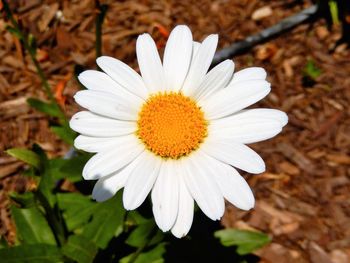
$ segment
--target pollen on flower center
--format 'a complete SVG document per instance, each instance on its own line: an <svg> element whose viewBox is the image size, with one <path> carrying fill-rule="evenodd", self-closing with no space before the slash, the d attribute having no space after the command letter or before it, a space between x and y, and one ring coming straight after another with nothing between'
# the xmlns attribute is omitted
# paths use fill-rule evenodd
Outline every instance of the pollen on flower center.
<svg viewBox="0 0 350 263"><path fill-rule="evenodd" d="M191 98L185 96L180 93L170 92L163 92L151 96L142 106L137 123L138 126L137 135L150 151L164 158L168 158L177 159L190 153L197 148L207 135L207 123L201 110Z"/></svg>

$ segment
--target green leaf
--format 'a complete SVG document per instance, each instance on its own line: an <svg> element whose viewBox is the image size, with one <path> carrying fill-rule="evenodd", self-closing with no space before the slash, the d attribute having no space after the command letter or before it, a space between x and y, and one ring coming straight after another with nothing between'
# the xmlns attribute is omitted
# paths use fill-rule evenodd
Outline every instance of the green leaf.
<svg viewBox="0 0 350 263"><path fill-rule="evenodd" d="M73 235L68 238L68 239L67 243L63 246L62 251L64 255L74 260L79 263L88 263L93 262L95 255L96 255L98 250L95 244L93 243L88 239L83 236L79 235Z"/></svg>
<svg viewBox="0 0 350 263"><path fill-rule="evenodd" d="M57 198L59 207L63 210L63 217L65 220L68 230L72 231L86 224L90 220L97 209L99 204L92 202L90 198L81 194L75 193L68 193L62 194L58 193Z"/></svg>
<svg viewBox="0 0 350 263"><path fill-rule="evenodd" d="M36 192L34 193L36 198L40 203L44 209L46 215L51 227L54 229L57 240L61 245L65 240L65 233L62 215L61 214L58 208L56 195L54 191L56 187L56 182L51 173L50 164L46 154L40 147L39 145L33 144L33 150L39 155L42 166L40 173L40 182Z"/></svg>
<svg viewBox="0 0 350 263"><path fill-rule="evenodd" d="M115 235L115 233L120 233L119 229L123 227L125 212L121 200L121 193L119 193L109 200L98 204L98 206L94 212L91 222L86 225L83 230L82 234L89 239L95 242L97 246L103 249L106 248L109 242Z"/></svg>
<svg viewBox="0 0 350 263"><path fill-rule="evenodd" d="M52 178L49 174L49 172L46 172L42 174L36 195L41 197L41 202L45 202L51 209L55 207L56 203L56 197L52 190L55 186L55 183Z"/></svg>
<svg viewBox="0 0 350 263"><path fill-rule="evenodd" d="M76 133L69 128L69 127L65 125L63 126L53 126L49 128L61 139L65 142L69 144L69 145L73 145L75 137L76 137Z"/></svg>
<svg viewBox="0 0 350 263"><path fill-rule="evenodd" d="M5 238L2 236L0 236L0 249L7 248L9 247L7 242Z"/></svg>
<svg viewBox="0 0 350 263"><path fill-rule="evenodd" d="M127 224L129 226L133 226L146 223L150 221L150 219L148 219L142 216L137 210L133 210L128 212L127 217L125 224Z"/></svg>
<svg viewBox="0 0 350 263"><path fill-rule="evenodd" d="M138 254L133 253L123 258L118 262L121 263L127 263L136 256L136 259L131 262L138 263L162 263L164 262L163 255L166 251L165 247L166 243L160 243L154 248L146 252Z"/></svg>
<svg viewBox="0 0 350 263"><path fill-rule="evenodd" d="M163 238L163 236L162 232L158 230L153 220L148 220L147 222L139 225L134 229L125 242L127 244L134 247L141 247L145 245L148 241L149 237L155 232L155 228L157 232L152 237L151 241L149 241L148 246L151 246L155 244L160 242Z"/></svg>
<svg viewBox="0 0 350 263"><path fill-rule="evenodd" d="M88 160L91 156L92 155L88 154L84 153L85 154L80 154L69 159L57 158L49 160L51 173L55 180L67 179L72 182L74 183L83 180L82 173L83 168Z"/></svg>
<svg viewBox="0 0 350 263"><path fill-rule="evenodd" d="M14 192L10 193L9 192L9 197L23 208L27 208L32 207L35 205L36 205L34 195L32 192L28 192L21 194Z"/></svg>
<svg viewBox="0 0 350 263"><path fill-rule="evenodd" d="M51 173L54 179L57 180L67 179L71 182L75 183L83 180L82 174L82 170L87 161L90 156L89 154L84 154L82 155L76 156L69 159L60 158L56 158L49 160L49 164Z"/></svg>
<svg viewBox="0 0 350 263"><path fill-rule="evenodd" d="M25 209L15 208L17 207L11 207L11 213L16 225L17 234L22 242L26 244L31 244L42 243L56 245L55 239L51 229L48 224L45 218L38 208L34 207Z"/></svg>
<svg viewBox="0 0 350 263"><path fill-rule="evenodd" d="M309 77L314 80L322 74L322 71L318 68L313 60L309 59L303 71L305 75Z"/></svg>
<svg viewBox="0 0 350 263"><path fill-rule="evenodd" d="M148 238L154 227L154 223L151 221L147 221L149 222L140 225L133 230L125 242L127 244L134 247L140 247L144 245L148 241L147 237Z"/></svg>
<svg viewBox="0 0 350 263"><path fill-rule="evenodd" d="M59 171L61 174L62 178L66 178L72 182L77 182L82 180L82 172L85 165L88 160L91 156L90 154L82 154L69 159L64 162L61 167Z"/></svg>
<svg viewBox="0 0 350 263"><path fill-rule="evenodd" d="M37 244L35 245L24 245L7 248L0 250L0 258L2 263L52 263L63 262L63 258L61 253L59 249L55 246L44 244Z"/></svg>
<svg viewBox="0 0 350 263"><path fill-rule="evenodd" d="M57 117L61 117L61 113L59 109L56 104L48 103L45 102L34 98L29 98L28 100L27 98L27 103L32 107L39 111L44 113L50 116Z"/></svg>
<svg viewBox="0 0 350 263"><path fill-rule="evenodd" d="M52 175L55 180L60 180L65 178L65 175L62 175L62 173L60 171L61 168L68 160L61 158L54 158L49 160L49 164L50 170Z"/></svg>
<svg viewBox="0 0 350 263"><path fill-rule="evenodd" d="M47 202L52 209L55 206L56 202L56 197L53 192L53 191L56 186L56 182L52 175L51 170L50 163L46 154L42 148L39 145L35 144L33 146L33 151L39 156L41 165L40 176L40 182L38 187L37 196L39 196L41 200L41 202Z"/></svg>
<svg viewBox="0 0 350 263"><path fill-rule="evenodd" d="M9 149L5 152L12 156L34 167L39 169L40 167L40 159L38 155L32 151L30 150L18 148L11 148L13 149Z"/></svg>
<svg viewBox="0 0 350 263"><path fill-rule="evenodd" d="M221 244L224 246L237 246L237 254L242 255L248 254L257 249L262 247L267 244L271 241L269 237L266 234L259 232L243 230L233 229L225 229L214 232L214 236L220 239Z"/></svg>

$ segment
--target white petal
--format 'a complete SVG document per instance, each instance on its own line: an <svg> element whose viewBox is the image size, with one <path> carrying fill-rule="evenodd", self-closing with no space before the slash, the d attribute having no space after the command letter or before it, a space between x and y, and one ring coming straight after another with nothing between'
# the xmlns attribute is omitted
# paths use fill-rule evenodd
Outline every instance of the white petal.
<svg viewBox="0 0 350 263"><path fill-rule="evenodd" d="M178 211L176 220L174 225L171 230L172 234L178 238L182 238L182 237L186 236L190 229L193 221L194 209L194 201L188 190L186 185L183 179L183 174L179 174L179 196Z"/></svg>
<svg viewBox="0 0 350 263"><path fill-rule="evenodd" d="M213 173L216 183L217 183L224 198L237 207L244 210L248 210L254 207L255 201L254 196L249 186L243 177L233 167L217 160L207 155L207 161L211 168L217 171Z"/></svg>
<svg viewBox="0 0 350 263"><path fill-rule="evenodd" d="M194 59L194 58L197 54L200 48L201 44L200 42L193 41L193 47L192 51L191 60L189 68L191 67L191 63L193 63Z"/></svg>
<svg viewBox="0 0 350 263"><path fill-rule="evenodd" d="M231 116L228 117L230 118L249 119L253 119L257 120L262 118L265 119L269 119L274 120L280 122L281 126L285 126L288 122L288 118L287 114L279 110L274 109L262 108L255 108L257 109L252 109L244 110L240 111Z"/></svg>
<svg viewBox="0 0 350 263"><path fill-rule="evenodd" d="M147 99L149 93L140 75L135 72L134 70L124 63L114 58L106 56L101 56L96 60L99 67L118 83L130 92L140 97L140 98Z"/></svg>
<svg viewBox="0 0 350 263"><path fill-rule="evenodd" d="M117 172L99 179L95 185L92 192L92 196L96 201L101 202L102 202L114 196L125 184L128 178L132 171L135 167L135 160L128 165L120 171Z"/></svg>
<svg viewBox="0 0 350 263"><path fill-rule="evenodd" d="M182 161L186 171L184 175L184 180L190 193L200 208L207 216L213 220L217 220L221 218L224 212L224 200L222 195L213 177L212 170L208 166L199 150L198 150Z"/></svg>
<svg viewBox="0 0 350 263"><path fill-rule="evenodd" d="M89 152L94 153L103 151L114 148L116 146L114 145L119 145L124 142L127 141L132 140L131 135L132 137L136 136L133 133L129 135L114 137L92 137L88 136L80 135L75 139L74 144L75 148Z"/></svg>
<svg viewBox="0 0 350 263"><path fill-rule="evenodd" d="M120 85L109 76L105 73L99 71L93 70L87 70L83 72L78 76L79 81L88 89L91 90L100 91L113 94L117 96L122 98L132 104L136 101L138 104L142 102L142 99L135 95L131 93L126 89Z"/></svg>
<svg viewBox="0 0 350 263"><path fill-rule="evenodd" d="M202 145L201 149L207 154L223 162L248 172L256 174L261 173L265 171L265 166L264 162L260 156L254 151L245 145L244 144L235 142L229 139L221 138L222 139L212 138L210 135Z"/></svg>
<svg viewBox="0 0 350 263"><path fill-rule="evenodd" d="M113 145L111 149L95 154L86 164L83 170L83 175L84 179L88 180L92 180L101 178L117 171L127 165L132 161L145 150L145 149L141 142L135 136L131 136L123 142L121 142L117 145Z"/></svg>
<svg viewBox="0 0 350 263"><path fill-rule="evenodd" d="M138 116L138 111L141 106L138 100L133 104L125 100L121 97L108 93L97 91L87 90L76 92L74 97L75 101L81 106L97 114L108 117L116 119L129 120L137 120Z"/></svg>
<svg viewBox="0 0 350 263"><path fill-rule="evenodd" d="M138 37L136 45L137 56L138 62L143 79L149 91L154 92L160 91L165 89L163 67L159 55L156 45L154 41L149 34L143 34Z"/></svg>
<svg viewBox="0 0 350 263"><path fill-rule="evenodd" d="M251 81L246 81L235 84L226 88L221 90L216 93L211 97L203 101L199 101L199 105L202 106L203 110L206 114L206 118L211 120L221 118L228 115L232 114L244 108L249 106L265 97L271 90L270 83L260 80L255 80Z"/></svg>
<svg viewBox="0 0 350 263"><path fill-rule="evenodd" d="M166 86L167 90L179 91L181 89L189 68L192 53L193 45L192 38L192 34L190 30L187 26L181 25L175 27L171 33L169 37L165 48L164 55L163 63Z"/></svg>
<svg viewBox="0 0 350 263"><path fill-rule="evenodd" d="M138 207L143 203L153 186L156 179L159 174L160 167L161 163L161 158L156 156L152 153L146 150L138 158L138 162L135 168L130 175L128 179L124 188L123 198L123 202L125 209L130 210L136 209Z"/></svg>
<svg viewBox="0 0 350 263"><path fill-rule="evenodd" d="M214 56L218 41L218 35L210 35L203 41L198 50L196 55L194 56L192 61L187 75L185 81L181 90L185 95L189 96L193 96L196 92L199 86L202 82L212 62Z"/></svg>
<svg viewBox="0 0 350 263"><path fill-rule="evenodd" d="M96 137L108 137L124 135L132 133L136 131L137 127L136 122L132 121L125 121L108 118L103 117L92 113L87 111L82 111L73 115L69 123L70 127L75 131L84 135Z"/></svg>
<svg viewBox="0 0 350 263"><path fill-rule="evenodd" d="M166 160L168 161L163 161L160 170L158 177L153 188L151 198L152 196L153 210L155 220L160 229L165 232L171 229L172 225L173 226L177 216L179 199L179 184L178 180L179 174L178 175L174 168L174 161L170 160Z"/></svg>
<svg viewBox="0 0 350 263"><path fill-rule="evenodd" d="M209 127L209 132L211 136L218 138L225 138L230 139L236 142L244 143L245 144L257 142L271 138L277 135L282 129L281 123L273 119L255 118L240 118L235 115L232 116L211 121Z"/></svg>
<svg viewBox="0 0 350 263"><path fill-rule="evenodd" d="M256 67L251 67L239 71L234 74L232 80L229 85L237 83L242 81L253 80L265 80L267 75L266 71L262 68Z"/></svg>
<svg viewBox="0 0 350 263"><path fill-rule="evenodd" d="M226 87L231 78L234 71L234 64L232 60L225 60L212 69L205 77L195 94L193 95L196 100L203 100L208 99L211 95L220 90Z"/></svg>
<svg viewBox="0 0 350 263"><path fill-rule="evenodd" d="M191 62L192 62L194 57L195 57L198 52L199 49L201 45L201 43L196 41L193 41L193 49L192 53Z"/></svg>

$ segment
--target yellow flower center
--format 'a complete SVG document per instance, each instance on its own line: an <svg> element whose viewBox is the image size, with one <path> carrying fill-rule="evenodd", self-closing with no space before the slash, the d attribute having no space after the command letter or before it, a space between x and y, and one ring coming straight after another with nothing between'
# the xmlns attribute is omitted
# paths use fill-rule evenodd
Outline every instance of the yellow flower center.
<svg viewBox="0 0 350 263"><path fill-rule="evenodd" d="M164 158L169 158L176 159L189 154L197 148L207 135L207 122L202 111L192 99L180 93L170 92L162 92L150 96L150 97L142 106L137 123L138 126L137 135L141 141L145 144L147 148L155 154Z"/></svg>

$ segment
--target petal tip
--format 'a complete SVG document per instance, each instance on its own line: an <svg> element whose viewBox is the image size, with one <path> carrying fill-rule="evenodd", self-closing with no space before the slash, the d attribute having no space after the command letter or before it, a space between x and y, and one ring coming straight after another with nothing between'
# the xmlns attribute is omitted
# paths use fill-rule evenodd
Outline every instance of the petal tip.
<svg viewBox="0 0 350 263"><path fill-rule="evenodd" d="M128 211L134 210L135 209L132 204L132 202L130 202L130 198L127 198L127 195L125 193L125 188L124 190L123 197L122 199L124 208Z"/></svg>
<svg viewBox="0 0 350 263"><path fill-rule="evenodd" d="M172 228L171 232L176 238L180 239L185 237L188 233L188 231L180 231L173 229Z"/></svg>
<svg viewBox="0 0 350 263"><path fill-rule="evenodd" d="M283 127L288 123L289 119L288 115L284 112L282 112L282 119L281 117L282 127Z"/></svg>
<svg viewBox="0 0 350 263"><path fill-rule="evenodd" d="M176 30L188 31L191 32L190 28L186 25L177 25L173 30L173 31Z"/></svg>
<svg viewBox="0 0 350 263"><path fill-rule="evenodd" d="M266 169L265 163L264 165L258 168L254 171L254 173L259 174L263 173L267 170Z"/></svg>
<svg viewBox="0 0 350 263"><path fill-rule="evenodd" d="M163 231L161 232L168 232L171 228L173 226L168 227L170 226L163 225L159 225L157 222L158 227Z"/></svg>
<svg viewBox="0 0 350 263"><path fill-rule="evenodd" d="M79 102L78 102L80 99L83 93L83 91L78 91L78 93L77 91L73 97L75 101L79 104Z"/></svg>
<svg viewBox="0 0 350 263"><path fill-rule="evenodd" d="M206 42L210 45L214 45L215 47L215 49L218 43L218 34L212 34L208 36L204 39L204 40L202 44L205 44Z"/></svg>
<svg viewBox="0 0 350 263"><path fill-rule="evenodd" d="M97 65L101 67L102 66L106 64L107 63L109 62L107 61L114 60L114 58L107 56L101 56L97 58L96 61Z"/></svg>

